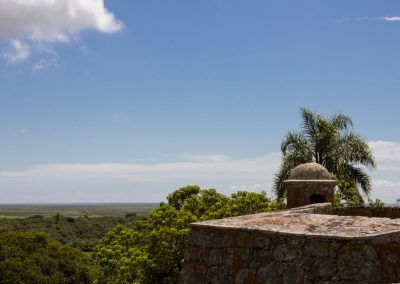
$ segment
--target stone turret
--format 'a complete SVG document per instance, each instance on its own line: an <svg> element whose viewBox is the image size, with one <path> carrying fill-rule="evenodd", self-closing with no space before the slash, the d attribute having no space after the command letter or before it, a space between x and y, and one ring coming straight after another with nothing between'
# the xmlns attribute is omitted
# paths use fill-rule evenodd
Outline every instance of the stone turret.
<svg viewBox="0 0 400 284"><path fill-rule="evenodd" d="M317 163L312 162L299 165L292 170L288 180L284 181L285 187L287 191L287 204L288 208L298 207L316 203L320 203L329 202L333 204L334 198L334 188L337 184L337 181L333 179L332 175L328 172L326 168Z"/></svg>

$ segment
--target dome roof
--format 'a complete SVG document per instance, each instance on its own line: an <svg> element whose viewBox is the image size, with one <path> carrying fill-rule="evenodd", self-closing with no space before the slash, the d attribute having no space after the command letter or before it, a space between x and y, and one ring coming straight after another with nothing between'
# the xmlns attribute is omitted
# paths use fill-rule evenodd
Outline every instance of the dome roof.
<svg viewBox="0 0 400 284"><path fill-rule="evenodd" d="M295 167L292 171L289 177L289 180L332 180L332 176L325 167L317 163L313 162L309 163L307 163L301 164Z"/></svg>

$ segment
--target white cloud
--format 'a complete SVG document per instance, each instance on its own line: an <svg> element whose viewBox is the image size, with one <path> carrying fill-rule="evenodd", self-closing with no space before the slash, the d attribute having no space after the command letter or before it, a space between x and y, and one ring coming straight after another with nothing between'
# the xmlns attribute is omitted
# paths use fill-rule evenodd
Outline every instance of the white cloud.
<svg viewBox="0 0 400 284"><path fill-rule="evenodd" d="M380 141L371 141L368 143L372 150L374 155L378 162L379 161L398 161L400 162L400 142L384 141L378 140Z"/></svg>
<svg viewBox="0 0 400 284"><path fill-rule="evenodd" d="M396 189L400 190L400 181L391 181L379 179L378 180L374 180L373 183L374 187L390 189Z"/></svg>
<svg viewBox="0 0 400 284"><path fill-rule="evenodd" d="M253 184L245 184L235 185L231 185L230 188L233 191L244 191L257 192L266 191L269 196L273 196L274 195L272 186L273 186L272 180L271 179L268 183L260 184L259 183Z"/></svg>
<svg viewBox="0 0 400 284"><path fill-rule="evenodd" d="M182 156L183 159L195 162L225 162L231 159L230 158L230 157L226 155L213 154L203 155L184 154Z"/></svg>
<svg viewBox="0 0 400 284"><path fill-rule="evenodd" d="M377 19L387 21L391 22L396 21L400 21L400 16L387 16L385 17L381 17Z"/></svg>
<svg viewBox="0 0 400 284"><path fill-rule="evenodd" d="M394 204L399 197L400 199L400 181L396 181L381 179L376 179L372 181L373 186L373 190L371 194L372 199L373 198L378 198L389 204Z"/></svg>
<svg viewBox="0 0 400 284"><path fill-rule="evenodd" d="M53 57L48 57L50 58L43 58L39 60L35 63L33 64L32 68L34 71L38 71L49 67L56 67L58 64L57 58Z"/></svg>
<svg viewBox="0 0 400 284"><path fill-rule="evenodd" d="M372 172L372 176L373 190L370 197L381 199L387 203L394 203L397 198L400 198L400 183L399 179L400 175L400 143L393 141L385 141L380 140L376 141L372 141L368 142L377 162L377 169Z"/></svg>
<svg viewBox="0 0 400 284"><path fill-rule="evenodd" d="M377 161L377 170L382 172L387 171L400 171L400 143L391 141L371 141L368 143Z"/></svg>
<svg viewBox="0 0 400 284"><path fill-rule="evenodd" d="M30 50L28 45L25 44L18 40L11 40L10 43L10 47L8 52L3 53L3 57L10 63L16 63L24 60L28 58L30 54Z"/></svg>
<svg viewBox="0 0 400 284"><path fill-rule="evenodd" d="M251 159L239 160L235 160L231 159L225 160L182 162L178 162L154 164L63 164L45 164L32 167L26 170L16 171L4 171L0 172L0 178L33 179L57 180L62 179L90 179L94 178L103 179L118 179L120 178L132 181L153 181L156 179L161 181L181 178L188 179L216 180L221 179L244 180L259 179L264 180L276 169L279 164L279 156L273 153L268 155ZM217 156L227 157L223 155L211 155L212 157Z"/></svg>
<svg viewBox="0 0 400 284"><path fill-rule="evenodd" d="M167 194L180 187L189 184L198 184L203 187L213 187L225 194L239 190L260 191L265 190L270 194L275 172L278 170L281 160L281 153L274 152L269 154L253 158L237 159L221 154L202 155L192 154L176 155L172 157L176 161L150 164L139 163L59 164L46 164L36 165L24 170L0 171L0 189L7 190L8 194L2 196L1 202L127 202L157 202L164 199ZM392 141L370 141L369 144L373 151L377 160L378 166L376 170L371 172L373 185L371 198L379 198L387 203L394 203L396 199L400 197L400 143Z"/></svg>
<svg viewBox="0 0 400 284"><path fill-rule="evenodd" d="M29 202L96 202L102 196L109 195L108 199L104 199L101 201L122 201L129 200L138 202L149 201L157 202L163 199L171 191L188 184L198 184L204 187L215 187L221 192L228 194L233 191L232 184L251 185L247 188L253 188L257 183L263 187L259 190L266 189L264 184L272 184L272 177L280 162L280 154L274 153L259 157L239 160L230 158L209 160L175 162L152 164L57 164L37 165L25 170L11 171L0 171L0 188L12 190L8 197L4 197L2 202L19 202L31 193ZM79 195L84 194L88 200L80 200L69 192L74 192ZM228 157L224 155L211 155L212 157ZM13 192L20 192L21 196L16 196ZM88 190L92 192L92 200L90 196ZM123 198L119 193L123 192Z"/></svg>
<svg viewBox="0 0 400 284"><path fill-rule="evenodd" d="M353 22L368 21L382 21L393 22L400 21L400 16L387 16L383 17L371 18L364 16L360 17L349 18L347 17L338 19L333 22L338 23Z"/></svg>
<svg viewBox="0 0 400 284"><path fill-rule="evenodd" d="M64 0L60 1L50 0L0 0L0 39L8 41L15 50L15 57L9 56L8 61L14 63L25 59L30 55L29 47L51 43L70 42L78 38L80 34L83 30L94 30L105 33L113 33L121 30L123 23L104 7L104 0Z"/></svg>
<svg viewBox="0 0 400 284"><path fill-rule="evenodd" d="M347 18L348 17L344 18L338 19L333 22L337 23L351 22L354 21L361 21L368 20L368 17L362 16L363 17Z"/></svg>

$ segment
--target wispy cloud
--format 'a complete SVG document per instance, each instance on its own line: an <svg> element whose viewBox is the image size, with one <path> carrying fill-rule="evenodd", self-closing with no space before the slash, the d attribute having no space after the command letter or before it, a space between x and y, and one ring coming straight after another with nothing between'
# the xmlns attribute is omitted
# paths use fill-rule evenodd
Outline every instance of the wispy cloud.
<svg viewBox="0 0 400 284"><path fill-rule="evenodd" d="M400 21L400 16L385 16L387 17L381 17L376 19L378 20L382 20L390 22L399 21Z"/></svg>
<svg viewBox="0 0 400 284"><path fill-rule="evenodd" d="M365 16L361 16L363 17L359 17L349 18L347 17L338 19L333 22L339 23L350 22L356 22L368 20L369 18Z"/></svg>
<svg viewBox="0 0 400 284"><path fill-rule="evenodd" d="M192 161L195 162L226 162L230 160L230 157L226 155L214 154L202 155L196 154L198 155L190 154L183 154L181 157L186 160Z"/></svg>
<svg viewBox="0 0 400 284"><path fill-rule="evenodd" d="M0 0L0 40L9 41L9 48L14 51L7 53L5 57L8 62L15 63L23 61L27 59L33 51L40 52L41 49L36 47L52 43L63 43L76 41L83 30L93 30L104 33L114 33L121 30L123 26L122 22L115 17L111 12L107 10L104 4L104 0L65 0L61 1L43 0L15 0L11 1L7 0Z"/></svg>
<svg viewBox="0 0 400 284"><path fill-rule="evenodd" d="M163 163L150 165L146 164L48 164L38 165L28 169L19 171L4 171L0 172L0 178L16 178L21 179L28 178L50 180L57 179L85 179L89 178L108 179L124 179L132 181L153 181L157 179L161 181L166 180L183 178L184 179L206 180L223 179L231 179L235 180L240 179L246 180L253 179L264 179L275 170L280 161L279 154L274 153L264 156L250 159L238 160L227 158L222 159L217 157L228 157L224 155L202 155L202 159L196 159L196 161Z"/></svg>
<svg viewBox="0 0 400 284"><path fill-rule="evenodd" d="M356 22L365 21L382 21L393 22L400 21L400 16L393 16L375 17L376 18L363 16L361 17L346 17L335 20L333 21L336 23Z"/></svg>
<svg viewBox="0 0 400 284"><path fill-rule="evenodd" d="M377 170L380 172L395 172L400 171L400 143L391 141L370 141L369 144L377 161Z"/></svg>
<svg viewBox="0 0 400 284"><path fill-rule="evenodd" d="M35 63L33 64L32 68L34 71L38 71L43 69L51 67L55 67L58 66L58 62L56 58L50 57L48 58L43 58L39 60Z"/></svg>
<svg viewBox="0 0 400 284"><path fill-rule="evenodd" d="M381 161L387 162L390 161L395 161L400 162L400 144L399 142L387 141L380 140L376 141L371 141L368 143L373 152L374 155L378 162Z"/></svg>
<svg viewBox="0 0 400 284"><path fill-rule="evenodd" d="M271 196L273 196L273 190L272 188L273 184L271 180L270 182L262 184L258 183L254 184L247 184L231 185L230 188L233 191L242 191L259 192L264 191Z"/></svg>
<svg viewBox="0 0 400 284"><path fill-rule="evenodd" d="M91 164L83 163L63 164L39 164L23 170L16 170L0 171L0 188L8 190L9 194L2 196L2 202L120 202L126 201L137 202L156 202L162 200L169 193L179 187L189 184L198 184L204 187L213 187L226 194L239 190L259 191L264 190L271 194L274 174L279 167L281 160L281 153L273 152L265 155L251 158L237 159L224 154L182 154L168 155L168 162L160 162L151 164L143 163L103 163ZM369 144L377 160L378 168L371 173L373 185L372 197L381 199L388 203L393 203L396 198L400 198L400 143L393 141L370 141Z"/></svg>
<svg viewBox="0 0 400 284"><path fill-rule="evenodd" d="M397 199L400 198L400 181L398 180L397 180L376 179L372 181L373 186L373 190L371 194L372 199L373 198L378 198L385 201L385 202L390 204L394 204Z"/></svg>
<svg viewBox="0 0 400 284"><path fill-rule="evenodd" d="M106 200L122 201L126 200L139 201L161 201L170 191L187 184L198 184L205 187L216 187L220 192L229 193L235 190L230 185L241 185L240 188L255 188L254 185L272 184L272 177L280 162L280 153L272 153L267 155L248 159L234 159L225 155L188 155L193 160L152 164L139 164L135 163L125 164L47 164L37 165L24 170L0 172L0 188L12 190L13 194L3 198L3 202L21 202L21 195L30 197L31 202L76 202L80 200L70 192L75 192L76 195L90 197L89 192L93 192L91 200L85 200L93 202L106 195L108 196ZM119 196L117 192L124 192L124 197ZM20 196L15 196L13 192L20 192ZM257 187L258 191L264 189L264 185L261 189ZM96 192L89 191L92 187ZM61 196L65 199L60 201Z"/></svg>
<svg viewBox="0 0 400 284"><path fill-rule="evenodd" d="M12 64L23 61L28 58L30 54L30 50L29 46L18 40L11 40L10 43L10 47L9 45L8 51L4 52L2 55L6 60L7 62Z"/></svg>
<svg viewBox="0 0 400 284"><path fill-rule="evenodd" d="M378 179L373 181L373 184L375 188L379 188L394 189L400 190L400 181L392 181L380 179ZM400 198L400 193L399 195Z"/></svg>

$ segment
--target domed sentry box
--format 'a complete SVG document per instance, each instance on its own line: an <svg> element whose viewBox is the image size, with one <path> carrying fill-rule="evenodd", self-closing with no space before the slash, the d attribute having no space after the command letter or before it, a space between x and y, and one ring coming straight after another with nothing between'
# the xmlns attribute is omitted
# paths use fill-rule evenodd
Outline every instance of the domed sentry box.
<svg viewBox="0 0 400 284"><path fill-rule="evenodd" d="M299 165L294 168L291 173L288 180L284 181L284 184L287 191L287 207L290 208L298 207L316 203L322 203L329 202L333 204L334 198L334 189L337 184L337 181L333 179L332 175L328 172L326 168L317 163L312 162Z"/></svg>

